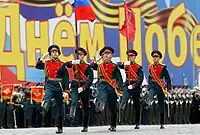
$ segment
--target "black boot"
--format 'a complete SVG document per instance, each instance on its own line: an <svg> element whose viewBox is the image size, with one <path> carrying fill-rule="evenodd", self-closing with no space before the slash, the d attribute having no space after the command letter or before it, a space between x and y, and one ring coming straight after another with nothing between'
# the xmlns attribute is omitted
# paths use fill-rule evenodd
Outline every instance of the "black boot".
<svg viewBox="0 0 200 135"><path fill-rule="evenodd" d="M58 116L57 120L57 124L58 130L57 128L56 134L60 134L63 133L63 125L62 116Z"/></svg>
<svg viewBox="0 0 200 135"><path fill-rule="evenodd" d="M27 124L28 128L29 128L33 127L31 125L31 119L27 119Z"/></svg>
<svg viewBox="0 0 200 135"><path fill-rule="evenodd" d="M164 125L161 124L160 129L164 129Z"/></svg>
<svg viewBox="0 0 200 135"><path fill-rule="evenodd" d="M86 127L84 127L82 131L81 129L81 132L88 132L88 128Z"/></svg>
<svg viewBox="0 0 200 135"><path fill-rule="evenodd" d="M26 118L24 121L24 127L27 128L28 128L28 120Z"/></svg>
<svg viewBox="0 0 200 135"><path fill-rule="evenodd" d="M45 100L42 106L41 105L42 109L41 107L40 114L43 116L41 117L45 117L45 116L47 113L49 109L49 103L46 101Z"/></svg>
<svg viewBox="0 0 200 135"><path fill-rule="evenodd" d="M164 113L160 113L160 123L161 125L160 129L164 129Z"/></svg>
<svg viewBox="0 0 200 135"><path fill-rule="evenodd" d="M0 121L0 129L4 128L3 127L3 124L1 123L3 123L1 118Z"/></svg>
<svg viewBox="0 0 200 135"><path fill-rule="evenodd" d="M111 132L116 131L116 127L115 126L111 126L109 129Z"/></svg>
<svg viewBox="0 0 200 135"><path fill-rule="evenodd" d="M139 129L139 125L137 123L136 126L135 125L134 129Z"/></svg>
<svg viewBox="0 0 200 135"><path fill-rule="evenodd" d="M63 133L63 129L62 128L58 128L56 132L56 134L62 134Z"/></svg>

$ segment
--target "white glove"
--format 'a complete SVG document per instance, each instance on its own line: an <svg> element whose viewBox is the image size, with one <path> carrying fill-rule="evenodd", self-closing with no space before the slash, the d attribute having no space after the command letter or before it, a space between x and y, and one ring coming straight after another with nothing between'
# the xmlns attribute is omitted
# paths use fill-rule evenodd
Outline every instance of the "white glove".
<svg viewBox="0 0 200 135"><path fill-rule="evenodd" d="M130 61L126 61L125 63L124 61L124 65L127 65L125 66L130 65Z"/></svg>
<svg viewBox="0 0 200 135"><path fill-rule="evenodd" d="M80 60L78 59L74 60L72 60L72 64L80 64Z"/></svg>
<svg viewBox="0 0 200 135"><path fill-rule="evenodd" d="M48 51L47 53L46 53L39 59L42 61L44 61L49 55Z"/></svg>
<svg viewBox="0 0 200 135"><path fill-rule="evenodd" d="M65 92L63 92L63 96L65 99L68 95L69 97L69 94Z"/></svg>
<svg viewBox="0 0 200 135"><path fill-rule="evenodd" d="M129 90L133 89L133 85L129 85L128 88Z"/></svg>
<svg viewBox="0 0 200 135"><path fill-rule="evenodd" d="M81 87L78 88L78 93L81 93L83 90L83 88Z"/></svg>

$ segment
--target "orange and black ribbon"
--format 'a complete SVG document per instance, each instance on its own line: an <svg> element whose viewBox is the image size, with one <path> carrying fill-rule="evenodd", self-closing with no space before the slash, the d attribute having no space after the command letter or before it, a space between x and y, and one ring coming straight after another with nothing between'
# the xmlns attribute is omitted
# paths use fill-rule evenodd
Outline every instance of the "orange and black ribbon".
<svg viewBox="0 0 200 135"><path fill-rule="evenodd" d="M153 68L153 65L150 65L149 68L150 74L151 72L152 77L162 89L163 93L166 94L167 94L167 90L163 87L165 87L165 83L159 79L159 78L156 74Z"/></svg>
<svg viewBox="0 0 200 135"><path fill-rule="evenodd" d="M163 29L166 29L167 27L168 20L171 13L175 7L168 8L160 10L157 7L157 1L155 0L128 0L127 3L129 7L138 8L140 8L141 12L141 17L145 18L144 19L145 27L147 27L150 25L155 23L160 25ZM124 3L117 4L113 4L106 1L100 0L90 0L90 2L94 12L97 19L98 20L103 23L105 27L114 28L118 28L119 30L121 26L119 24L119 8L122 7L123 7ZM175 21L174 26L179 26L183 28L188 32L189 32L190 34L193 29L198 23L198 22L194 15L188 10L186 10L186 12L180 17Z"/></svg>
<svg viewBox="0 0 200 135"><path fill-rule="evenodd" d="M120 95L120 94L117 90L117 88L116 90L117 85L116 81L112 81L107 74L104 68L103 64L100 64L99 66L103 76L104 76L105 79L108 83L110 85L115 89L115 92L118 98Z"/></svg>
<svg viewBox="0 0 200 135"><path fill-rule="evenodd" d="M78 68L80 75L81 79L82 79L86 82L88 82L88 79L83 72L79 69Z"/></svg>

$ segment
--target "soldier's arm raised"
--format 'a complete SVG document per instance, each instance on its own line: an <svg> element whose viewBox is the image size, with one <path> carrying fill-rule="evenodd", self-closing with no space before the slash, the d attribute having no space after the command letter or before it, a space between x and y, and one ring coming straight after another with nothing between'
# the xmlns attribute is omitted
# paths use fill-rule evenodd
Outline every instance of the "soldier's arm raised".
<svg viewBox="0 0 200 135"><path fill-rule="evenodd" d="M39 57L37 64L36 62L36 67L35 65L36 69L44 70L44 65L45 65L43 61L42 60L41 61Z"/></svg>

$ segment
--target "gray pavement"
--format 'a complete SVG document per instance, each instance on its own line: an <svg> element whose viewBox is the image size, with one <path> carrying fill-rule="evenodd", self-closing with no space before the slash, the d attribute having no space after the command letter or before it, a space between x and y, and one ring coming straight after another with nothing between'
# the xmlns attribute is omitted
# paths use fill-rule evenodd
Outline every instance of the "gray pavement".
<svg viewBox="0 0 200 135"><path fill-rule="evenodd" d="M89 127L89 132L85 133L81 133L80 130L83 128L81 127L66 127L65 126L63 135L76 135L80 134L87 135L200 135L200 125L198 124L193 125L190 124L186 125L165 125L165 129L159 129L159 125L152 125L140 126L140 128L139 130L135 130L134 131L133 126L118 126L116 132L112 132L108 131L109 126L103 126L93 127ZM56 128L29 128L25 129L0 129L0 135L55 135L55 132Z"/></svg>

